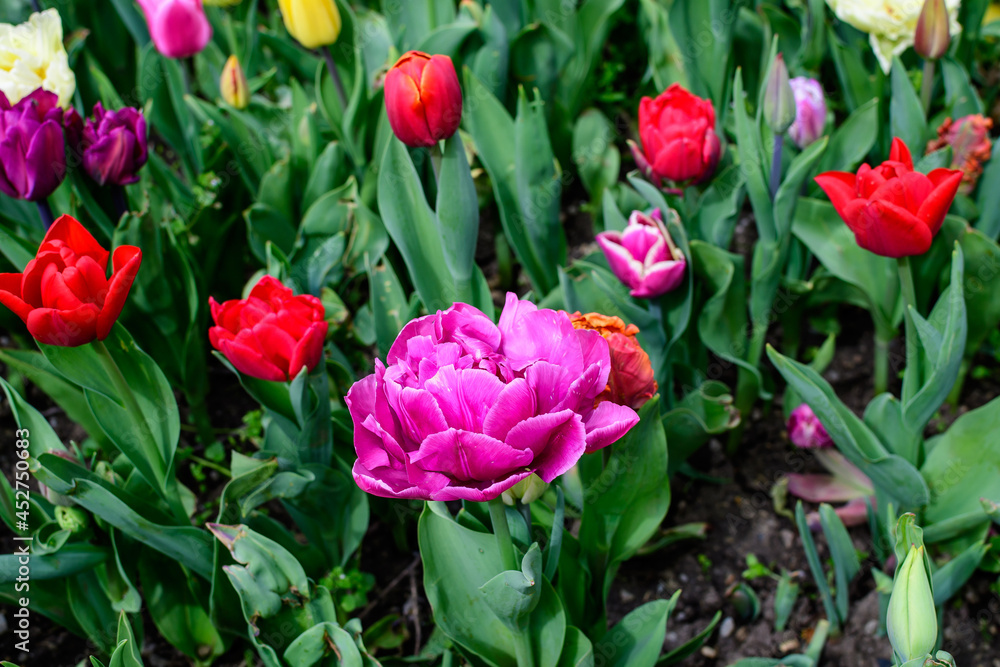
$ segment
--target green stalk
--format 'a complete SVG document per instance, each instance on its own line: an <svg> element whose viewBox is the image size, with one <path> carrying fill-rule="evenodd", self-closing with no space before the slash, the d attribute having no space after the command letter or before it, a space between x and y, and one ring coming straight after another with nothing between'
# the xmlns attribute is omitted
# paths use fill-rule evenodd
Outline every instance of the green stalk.
<svg viewBox="0 0 1000 667"><path fill-rule="evenodd" d="M492 524L504 570L519 570L514 550L513 543L506 517L505 507L501 498L499 497L489 501L488 505Z"/></svg>
<svg viewBox="0 0 1000 667"><path fill-rule="evenodd" d="M124 407L138 430L141 441L155 446L156 439L153 435L131 388L103 341L95 340L93 344L95 350L108 377L114 386L119 399L123 402ZM159 486L158 490L171 509L176 518L186 523L191 523L181 501L172 465L167 479L155 480ZM160 466L164 463L157 449L157 454Z"/></svg>
<svg viewBox="0 0 1000 667"><path fill-rule="evenodd" d="M898 259L898 269L903 300L904 306L904 311L907 351L909 351L909 345L916 345L916 337L915 326L910 313L910 307L916 310L917 306L915 287L913 276L912 268L909 257L903 257Z"/></svg>
<svg viewBox="0 0 1000 667"><path fill-rule="evenodd" d="M875 340L874 363L874 391L876 396L886 392L888 388L889 365L889 348L892 338L884 339L876 332Z"/></svg>
<svg viewBox="0 0 1000 667"><path fill-rule="evenodd" d="M936 62L933 60L925 60L924 64L921 88L921 99L925 115L929 116L933 92L936 67Z"/></svg>
<svg viewBox="0 0 1000 667"><path fill-rule="evenodd" d="M498 497L489 501L488 505L492 524L504 570L520 570L506 517L506 511L502 498ZM534 659L528 634L523 632L512 632L515 646L515 653L518 667L534 667Z"/></svg>

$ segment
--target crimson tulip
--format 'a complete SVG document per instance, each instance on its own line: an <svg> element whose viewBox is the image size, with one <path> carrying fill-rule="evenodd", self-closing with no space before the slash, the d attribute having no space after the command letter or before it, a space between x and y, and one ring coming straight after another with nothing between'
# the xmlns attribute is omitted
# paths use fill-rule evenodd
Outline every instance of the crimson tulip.
<svg viewBox="0 0 1000 667"><path fill-rule="evenodd" d="M117 247L112 256L112 276L106 277L109 254L78 221L64 214L51 227L44 238L34 259L28 262L23 273L0 274L0 300L26 323L29 332L39 343L65 347L75 347L106 338L120 314L143 257L139 247L124 245Z"/></svg>
<svg viewBox="0 0 1000 667"><path fill-rule="evenodd" d="M714 173L721 153L721 144L715 130L716 115L711 101L697 97L676 83L654 99L645 96L641 101L639 111L639 132L643 149L630 142L639 169L658 184L662 179L677 183L704 181Z"/></svg>
<svg viewBox="0 0 1000 667"><path fill-rule="evenodd" d="M317 366L322 358L324 342L328 326L325 320L325 310L319 299L311 295L297 295L272 276L264 276L253 289L247 299L231 300L220 304L210 297L211 314L216 325L209 330L210 343L224 355L239 372L256 378L272 381L286 381L294 378L304 368L311 370Z"/></svg>
<svg viewBox="0 0 1000 667"><path fill-rule="evenodd" d="M449 138L457 131L462 116L462 93L454 66L450 58L444 55L430 55L416 51L410 51L402 56L386 75L384 87L386 109L391 127L395 135L405 144L411 147L431 147L441 140Z"/></svg>
<svg viewBox="0 0 1000 667"><path fill-rule="evenodd" d="M843 172L828 172L818 175L815 180L826 193L840 216L854 233L859 246L881 256L899 258L924 254L930 248L933 238L940 229L962 181L963 171L950 169L936 169L925 175L914 170L911 154L904 142L897 138L893 142L890 159L874 169L865 164L854 174Z"/></svg>

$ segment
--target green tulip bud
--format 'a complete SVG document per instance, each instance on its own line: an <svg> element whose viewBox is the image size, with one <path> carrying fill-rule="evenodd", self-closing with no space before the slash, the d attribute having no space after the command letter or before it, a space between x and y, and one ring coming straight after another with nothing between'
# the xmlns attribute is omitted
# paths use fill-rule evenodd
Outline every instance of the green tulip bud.
<svg viewBox="0 0 1000 667"><path fill-rule="evenodd" d="M769 75L764 100L764 117L769 126L776 135L783 135L796 120L796 106L794 94L790 82L788 69L784 62L782 54L779 53L776 57Z"/></svg>
<svg viewBox="0 0 1000 667"><path fill-rule="evenodd" d="M541 497L547 489L549 485L542 480L538 475L533 473L533 474L517 483L514 487L503 492L502 497L503 502L509 506L515 505L515 501L519 500L524 504L528 504Z"/></svg>
<svg viewBox="0 0 1000 667"><path fill-rule="evenodd" d="M924 547L911 546L909 553L896 572L892 593L890 597L887 618L887 629L890 643L902 662L928 657L936 642L938 633L937 618L933 596L927 571L924 562Z"/></svg>
<svg viewBox="0 0 1000 667"><path fill-rule="evenodd" d="M82 532L88 528L90 522L88 514L82 510L76 507L72 507L56 506L55 511L56 520L61 529L69 531L72 534L77 534Z"/></svg>

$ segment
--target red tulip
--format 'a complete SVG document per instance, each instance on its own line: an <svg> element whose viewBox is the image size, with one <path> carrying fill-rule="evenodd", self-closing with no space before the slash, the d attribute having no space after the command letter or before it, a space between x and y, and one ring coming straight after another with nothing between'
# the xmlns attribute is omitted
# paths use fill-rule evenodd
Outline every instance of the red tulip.
<svg viewBox="0 0 1000 667"><path fill-rule="evenodd" d="M311 295L296 295L272 276L264 276L253 289L247 299L233 300L220 304L210 297L211 314L216 325L209 330L210 341L241 373L268 381L286 381L294 378L304 368L311 370L321 361L328 326L325 320L325 310L319 299Z"/></svg>
<svg viewBox="0 0 1000 667"><path fill-rule="evenodd" d="M721 154L721 145L715 130L716 118L714 108L710 100L699 98L675 83L655 99L644 97L641 101L639 111L639 131L642 144L642 151L632 142L633 154L641 171L656 182L665 179L676 183L687 182L698 182L708 179L714 172Z"/></svg>
<svg viewBox="0 0 1000 667"><path fill-rule="evenodd" d="M897 258L924 254L930 248L933 238L937 234L961 184L963 174L960 170L936 169L925 175L914 170L910 151L900 139L896 138L888 161L873 169L866 164L861 167L856 175L844 172L827 172L816 177L816 181L829 197L840 216L854 233L859 246L881 256Z"/></svg>
<svg viewBox="0 0 1000 667"><path fill-rule="evenodd" d="M26 323L29 332L39 343L65 347L75 347L106 338L120 314L141 262L142 253L138 247L124 245L116 248L112 257L112 275L109 280L106 275L109 254L78 221L64 214L49 229L34 259L27 263L23 274L0 274L0 300Z"/></svg>
<svg viewBox="0 0 1000 667"><path fill-rule="evenodd" d="M386 109L393 132L403 143L411 147L431 147L440 140L450 138L457 130L462 116L462 93L454 66L450 58L444 55L430 55L417 51L410 51L402 56L386 75L384 87Z"/></svg>

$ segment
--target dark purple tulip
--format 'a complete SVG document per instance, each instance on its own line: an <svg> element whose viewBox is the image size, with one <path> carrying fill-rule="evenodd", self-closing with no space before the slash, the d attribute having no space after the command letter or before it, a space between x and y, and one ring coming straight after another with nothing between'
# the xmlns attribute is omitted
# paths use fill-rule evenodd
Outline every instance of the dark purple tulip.
<svg viewBox="0 0 1000 667"><path fill-rule="evenodd" d="M66 161L64 131L64 110L58 106L58 95L38 88L12 106L4 94L0 91L0 191L11 197L37 202L45 199L61 184L66 172Z"/></svg>
<svg viewBox="0 0 1000 667"><path fill-rule="evenodd" d="M99 101L94 108L93 117L87 120L83 132L83 166L92 179L101 185L113 184L121 186L136 183L139 179L137 172L146 163L148 156L146 122L141 112L137 109L128 107L115 111L106 111Z"/></svg>

